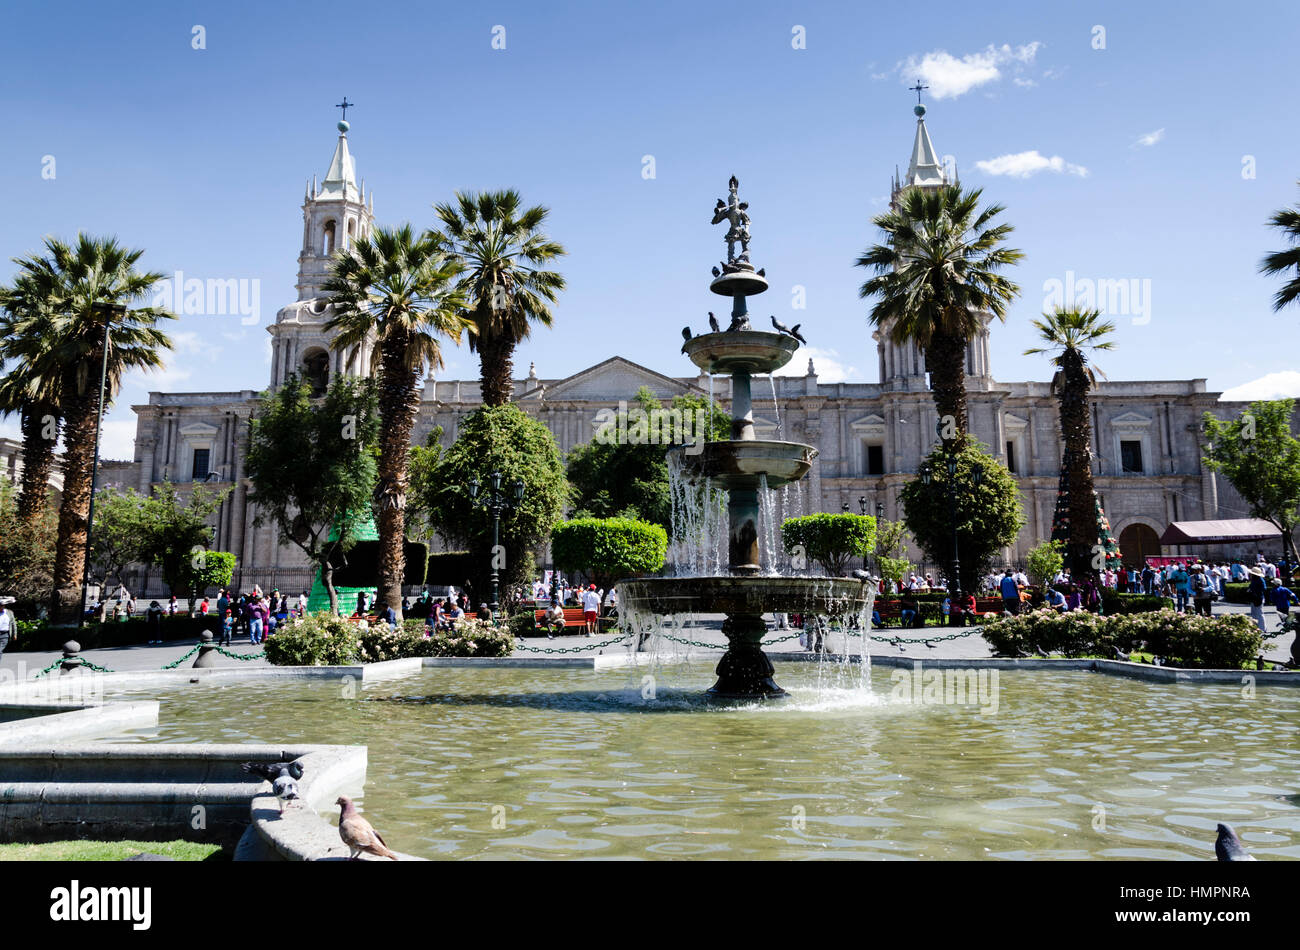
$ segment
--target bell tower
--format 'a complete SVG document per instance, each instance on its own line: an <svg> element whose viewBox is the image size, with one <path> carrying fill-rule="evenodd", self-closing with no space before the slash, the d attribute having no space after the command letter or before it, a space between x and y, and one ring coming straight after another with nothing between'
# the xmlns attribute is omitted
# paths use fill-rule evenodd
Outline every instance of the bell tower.
<svg viewBox="0 0 1300 950"><path fill-rule="evenodd" d="M345 119L337 122L338 138L325 178L318 184L314 176L305 189L303 203L303 240L298 258L297 301L278 311L275 324L267 328L272 336L272 368L270 386L274 390L293 374L312 383L313 389L320 392L339 374L363 376L370 372L370 347L360 347L338 353L330 348L330 336L323 327L332 314L323 288L331 270L334 256L368 235L373 227L373 193L358 185L348 141L349 124ZM345 99L339 107L345 109L353 105Z"/></svg>
<svg viewBox="0 0 1300 950"><path fill-rule="evenodd" d="M920 101L920 93L925 87L919 82L911 90L917 92L918 101L913 110L917 122L911 156L906 176L901 179L896 170L891 186L890 210L897 210L900 197L905 190L915 187L930 191L949 185L961 185L954 168L950 174L934 148L925 122L926 108ZM913 342L894 343L889 337L886 327L874 331L872 336L877 345L880 379L886 389L904 391L923 391L927 389L924 352ZM993 317L988 313L980 313L981 328L967 343L966 373L968 389L991 390L993 383L989 360L989 324Z"/></svg>

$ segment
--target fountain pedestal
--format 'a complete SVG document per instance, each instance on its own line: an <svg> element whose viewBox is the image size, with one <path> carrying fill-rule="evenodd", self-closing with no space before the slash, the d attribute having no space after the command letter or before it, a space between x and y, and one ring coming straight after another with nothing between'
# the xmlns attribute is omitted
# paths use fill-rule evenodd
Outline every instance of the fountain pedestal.
<svg viewBox="0 0 1300 950"><path fill-rule="evenodd" d="M728 616L721 628L728 641L728 648L720 660L715 670L718 680L705 694L711 699L733 701L780 698L789 694L774 682L774 668L771 661L762 650L762 640L768 629L762 615L740 614Z"/></svg>

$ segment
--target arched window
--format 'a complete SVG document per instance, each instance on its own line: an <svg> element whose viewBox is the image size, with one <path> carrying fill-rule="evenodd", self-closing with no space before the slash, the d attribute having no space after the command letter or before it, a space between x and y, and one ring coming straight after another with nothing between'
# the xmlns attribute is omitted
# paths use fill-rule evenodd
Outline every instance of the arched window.
<svg viewBox="0 0 1300 950"><path fill-rule="evenodd" d="M329 368L330 358L328 353L321 348L317 347L307 350L302 359L302 377L311 387L313 396L321 396L326 392L329 382Z"/></svg>
<svg viewBox="0 0 1300 950"><path fill-rule="evenodd" d="M333 254L336 248L336 225L335 221L331 219L325 223L324 228L322 255L329 256Z"/></svg>
<svg viewBox="0 0 1300 950"><path fill-rule="evenodd" d="M345 248L350 248L354 244L356 235L355 231L356 219L348 218L346 226Z"/></svg>

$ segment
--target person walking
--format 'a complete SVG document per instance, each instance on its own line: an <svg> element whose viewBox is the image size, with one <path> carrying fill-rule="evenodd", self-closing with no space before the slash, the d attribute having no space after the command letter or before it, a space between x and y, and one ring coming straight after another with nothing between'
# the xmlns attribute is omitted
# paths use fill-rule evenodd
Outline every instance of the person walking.
<svg viewBox="0 0 1300 950"><path fill-rule="evenodd" d="M582 595L582 604L588 637L592 637L598 629L598 623L600 604L600 597L594 584L590 584L588 588Z"/></svg>
<svg viewBox="0 0 1300 950"><path fill-rule="evenodd" d="M1282 583L1281 579L1275 577L1270 582L1270 597L1272 604L1278 612L1280 624L1283 628L1288 620L1291 605L1297 602L1296 595Z"/></svg>
<svg viewBox="0 0 1300 950"><path fill-rule="evenodd" d="M1196 614L1207 617L1212 616L1212 601L1217 592L1211 579L1203 565L1198 564L1193 567L1193 572L1189 582L1189 587L1192 597Z"/></svg>
<svg viewBox="0 0 1300 950"><path fill-rule="evenodd" d="M1189 599L1189 575L1179 563L1170 576L1170 583L1175 593L1177 611L1184 614L1187 610Z"/></svg>
<svg viewBox="0 0 1300 950"><path fill-rule="evenodd" d="M260 643L263 635L263 622L260 604L260 599L255 593L253 597L245 607L249 634L250 645L256 645Z"/></svg>
<svg viewBox="0 0 1300 950"><path fill-rule="evenodd" d="M1263 606L1266 595L1263 570L1257 567L1253 567L1248 570L1249 585L1247 593L1251 616L1263 634L1268 634L1263 612Z"/></svg>
<svg viewBox="0 0 1300 950"><path fill-rule="evenodd" d="M163 614L163 608L155 599L150 605L146 613L146 617L149 634L148 644L153 645L162 643L161 623Z"/></svg>
<svg viewBox="0 0 1300 950"><path fill-rule="evenodd" d="M999 584L1000 593L1004 603L1004 610L1014 615L1020 613L1020 598L1018 585L1010 567L1007 567Z"/></svg>
<svg viewBox="0 0 1300 950"><path fill-rule="evenodd" d="M232 640L234 628L234 620L231 609L227 608L221 615L222 619L222 623L219 644L227 646L232 645Z"/></svg>

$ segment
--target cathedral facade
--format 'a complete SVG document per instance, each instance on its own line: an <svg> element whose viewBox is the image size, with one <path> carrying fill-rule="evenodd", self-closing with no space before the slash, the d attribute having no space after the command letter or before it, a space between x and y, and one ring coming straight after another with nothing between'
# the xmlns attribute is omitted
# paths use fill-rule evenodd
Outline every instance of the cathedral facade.
<svg viewBox="0 0 1300 950"><path fill-rule="evenodd" d="M807 443L820 452L803 489L802 511L876 511L879 504L887 518L900 518L899 493L936 442L936 413L919 348L874 333L880 382L821 382L810 358L804 375L754 380L755 436ZM1158 536L1171 521L1248 517L1247 507L1226 482L1204 467L1200 419L1206 410L1228 419L1246 405L1223 402L1199 380L1100 382L1091 398L1096 488L1126 558L1196 552L1159 549ZM216 548L237 555L236 587L310 588L310 572L299 550L279 544L273 527L254 525L256 509L243 461L248 427L259 393L244 392L150 393L148 404L138 405L134 460L109 467L105 482L146 492L164 481L232 488L216 517ZM334 352L324 325L331 311L322 291L332 255L368 233L373 225L373 198L358 183L343 121L325 180L307 186L302 207L303 235L298 261L297 300L279 310L272 325L271 389L295 373L322 389L336 376L371 373L369 347ZM1029 548L1050 535L1061 464L1057 403L1048 381L1004 382L995 379L989 358L989 314L967 350L967 374L970 430L1018 479L1027 522L1015 544L1004 552L1008 563L1021 562ZM620 356L565 377L542 377L531 366L527 377L515 381L514 399L522 409L548 426L563 453L592 439L600 422L644 387L662 399L689 393L710 396L729 409L729 378L668 376ZM414 438L419 444L436 425L444 428L444 445L455 439L463 416L481 406L479 380L443 380L426 378ZM911 185L932 186L948 181L920 114L906 178L894 177L893 194ZM162 593L160 579L135 575L135 589Z"/></svg>

